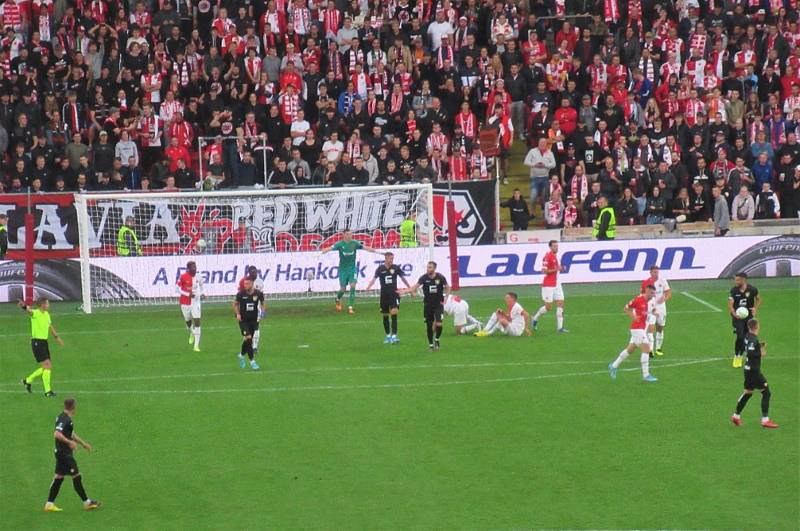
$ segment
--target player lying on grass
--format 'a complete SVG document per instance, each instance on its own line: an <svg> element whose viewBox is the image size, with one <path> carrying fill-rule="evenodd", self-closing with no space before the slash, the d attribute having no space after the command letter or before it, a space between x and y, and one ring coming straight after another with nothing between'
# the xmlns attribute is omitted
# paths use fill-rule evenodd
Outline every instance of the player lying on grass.
<svg viewBox="0 0 800 531"><path fill-rule="evenodd" d="M638 347L641 352L641 367L644 382L655 382L659 380L650 374L649 369L651 346L646 334L646 323L648 314L649 302L655 297L655 287L651 284L646 286L644 294L638 296L631 300L624 308L625 313L631 318L629 343L614 361L608 365L609 372L612 379L616 379L618 369L622 362L630 356Z"/></svg>
<svg viewBox="0 0 800 531"><path fill-rule="evenodd" d="M748 331L744 340L744 350L746 358L744 365L744 390L737 402L735 411L730 420L737 426L742 426L741 414L752 395L754 390L760 390L762 395L761 404L762 417L761 422L762 427L769 428L778 428L777 424L771 421L768 417L771 393L766 379L761 371L761 359L766 356L766 344L759 341L758 335L760 328L759 320L751 319L746 323Z"/></svg>
<svg viewBox="0 0 800 531"><path fill-rule="evenodd" d="M47 299L42 298L37 301L37 308L33 309L20 300L18 306L27 313L31 321L31 346L34 358L41 366L23 380L22 383L26 390L31 394L31 383L41 375L45 396L50 397L56 396L51 387L51 376L52 368L48 340L49 335L51 332L59 345L64 346L63 342L52 325L49 311L50 305Z"/></svg>
<svg viewBox="0 0 800 531"><path fill-rule="evenodd" d="M398 291L398 277L408 288L410 286L401 267L394 264L394 254L388 251L384 256L384 264L378 266L373 277L367 285L366 290L370 290L377 279L380 284L380 310L383 316L383 324L385 333L384 344L392 344L400 342L397 336L398 328L398 318L400 299Z"/></svg>
<svg viewBox="0 0 800 531"><path fill-rule="evenodd" d="M479 329L482 327L482 323L469 314L469 306L468 302L460 297L451 294L446 297L444 304L444 312L449 315L452 315L454 320L454 329L457 334L467 334Z"/></svg>
<svg viewBox="0 0 800 531"><path fill-rule="evenodd" d="M348 313L353 315L354 311L353 307L355 299L357 278L357 268L356 263L357 251L361 249L371 252L379 252L374 249L363 244L359 241L353 239L351 230L347 229L342 234L342 240L331 246L322 250L320 254L323 255L333 250L338 251L339 257L339 265L338 272L340 288L336 296L336 310L341 311L341 300L347 287L349 286Z"/></svg>
<svg viewBox="0 0 800 531"><path fill-rule="evenodd" d="M473 334L477 337L486 337L491 335L498 331L509 336L518 337L524 335L531 336L530 323L530 316L526 310L518 303L518 297L516 293L512 292L508 292L504 298L507 307L505 310L498 308L491 317L487 323L484 329Z"/></svg>

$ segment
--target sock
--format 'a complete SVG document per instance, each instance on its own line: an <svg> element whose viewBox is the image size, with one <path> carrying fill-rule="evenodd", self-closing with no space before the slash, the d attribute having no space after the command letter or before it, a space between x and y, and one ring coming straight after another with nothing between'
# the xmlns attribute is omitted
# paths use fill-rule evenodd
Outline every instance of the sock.
<svg viewBox="0 0 800 531"><path fill-rule="evenodd" d="M559 307L556 308L556 313L557 329L559 330L563 328L563 308Z"/></svg>
<svg viewBox="0 0 800 531"><path fill-rule="evenodd" d="M477 323L473 323L462 327L462 334L464 333L468 333L472 332L477 329L479 329L479 324Z"/></svg>
<svg viewBox="0 0 800 531"><path fill-rule="evenodd" d="M344 294L344 289L341 289L337 292L336 297L336 301L339 302L343 296Z"/></svg>
<svg viewBox="0 0 800 531"><path fill-rule="evenodd" d="M479 323L479 321L477 319L470 315L467 315L467 322L471 325L478 325Z"/></svg>
<svg viewBox="0 0 800 531"><path fill-rule="evenodd" d="M485 327L484 326L484 331L488 333L492 333L498 321L497 318L496 314L492 314Z"/></svg>
<svg viewBox="0 0 800 531"><path fill-rule="evenodd" d="M349 293L348 304L349 307L352 307L354 304L356 293L356 287L355 285L351 285Z"/></svg>
<svg viewBox="0 0 800 531"><path fill-rule="evenodd" d="M252 339L245 339L242 344L242 355L246 355L252 361L254 356L253 355Z"/></svg>
<svg viewBox="0 0 800 531"><path fill-rule="evenodd" d="M391 331L392 335L397 335L398 327L398 319L397 315L391 315Z"/></svg>
<svg viewBox="0 0 800 531"><path fill-rule="evenodd" d="M429 345L432 345L434 341L433 334L433 322L431 321L426 321L426 329Z"/></svg>
<svg viewBox="0 0 800 531"><path fill-rule="evenodd" d="M643 378L650 376L649 369L649 365L650 357L649 353L642 352L640 358Z"/></svg>
<svg viewBox="0 0 800 531"><path fill-rule="evenodd" d="M650 345L654 346L655 344L654 334L651 332L647 332L646 334Z"/></svg>
<svg viewBox="0 0 800 531"><path fill-rule="evenodd" d="M61 486L63 482L63 478L54 478L49 490L48 498L48 502L54 502L59 492Z"/></svg>
<svg viewBox="0 0 800 531"><path fill-rule="evenodd" d="M768 420L768 414L771 394L770 390L766 387L762 392L761 406L762 416L762 420Z"/></svg>
<svg viewBox="0 0 800 531"><path fill-rule="evenodd" d="M188 330L191 332L193 329L192 321L190 320L191 321L186 321L186 325Z"/></svg>
<svg viewBox="0 0 800 531"><path fill-rule="evenodd" d="M657 350L661 350L661 348L663 344L663 331L661 332L656 332L655 337L655 345Z"/></svg>
<svg viewBox="0 0 800 531"><path fill-rule="evenodd" d="M30 384L31 383L37 378L41 376L44 370L43 368L39 367L25 379L26 383Z"/></svg>
<svg viewBox="0 0 800 531"><path fill-rule="evenodd" d="M253 347L254 352L258 350L258 348L260 337L260 329L255 331L252 341Z"/></svg>
<svg viewBox="0 0 800 531"><path fill-rule="evenodd" d="M435 337L437 341L438 341L441 336L443 328L444 327L440 324L437 324L435 327Z"/></svg>
<svg viewBox="0 0 800 531"><path fill-rule="evenodd" d="M387 336L390 335L390 321L389 316L385 315L383 317L383 324L385 332Z"/></svg>
<svg viewBox="0 0 800 531"><path fill-rule="evenodd" d="M751 393L743 393L740 397L737 402L736 409L736 415L740 415L743 410L750 399L752 395Z"/></svg>
<svg viewBox="0 0 800 531"><path fill-rule="evenodd" d="M547 310L545 306L541 306L536 313L533 318L534 321L538 321L538 320L541 316L547 312Z"/></svg>
<svg viewBox="0 0 800 531"><path fill-rule="evenodd" d="M199 326L194 328L193 327L192 331L194 338L194 348L199 348L200 339L201 335L201 329Z"/></svg>
<svg viewBox="0 0 800 531"><path fill-rule="evenodd" d="M82 478L79 474L78 476L73 477L73 485L76 492L83 502L85 502L89 499L82 484Z"/></svg>
<svg viewBox="0 0 800 531"><path fill-rule="evenodd" d="M621 364L629 355L628 351L625 349L620 353L616 359L612 364L613 369L614 368L618 368Z"/></svg>
<svg viewBox="0 0 800 531"><path fill-rule="evenodd" d="M44 369L42 372L42 378L44 390L45 394L46 393L51 391L51 369Z"/></svg>

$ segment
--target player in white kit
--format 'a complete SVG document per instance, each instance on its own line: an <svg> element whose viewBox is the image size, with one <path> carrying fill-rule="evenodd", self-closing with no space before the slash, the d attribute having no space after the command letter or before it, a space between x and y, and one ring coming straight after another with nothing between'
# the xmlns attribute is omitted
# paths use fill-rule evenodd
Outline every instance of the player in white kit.
<svg viewBox="0 0 800 531"><path fill-rule="evenodd" d="M454 328L457 334L466 334L474 331L480 329L481 325L479 321L469 314L469 305L466 300L452 294L445 297L444 312L449 315L452 315L454 319Z"/></svg>
<svg viewBox="0 0 800 531"><path fill-rule="evenodd" d="M524 334L530 336L530 316L526 310L517 302L518 297L516 293L510 292L505 295L504 299L507 306L507 310L497 309L487 323L484 329L475 333L475 337L487 337L498 331L510 336L518 337Z"/></svg>
<svg viewBox="0 0 800 531"><path fill-rule="evenodd" d="M660 278L660 269L656 264L650 267L650 276L642 282L641 292L644 293L647 285L653 285L655 289L655 295L649 302L647 324L647 335L651 345L654 347L653 353L658 356L663 356L662 348L667 314L666 301L670 300L672 295L671 289L666 279Z"/></svg>

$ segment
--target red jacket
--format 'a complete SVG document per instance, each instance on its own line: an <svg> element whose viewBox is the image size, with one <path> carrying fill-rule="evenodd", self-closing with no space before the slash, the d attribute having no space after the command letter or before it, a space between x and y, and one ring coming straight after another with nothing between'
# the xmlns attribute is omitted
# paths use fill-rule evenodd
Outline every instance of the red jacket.
<svg viewBox="0 0 800 531"><path fill-rule="evenodd" d="M187 168L191 167L191 158L189 152L184 146L179 145L176 147L170 146L165 149L165 154L170 160L169 168L170 172L175 172L177 168L177 163L179 159L184 160Z"/></svg>
<svg viewBox="0 0 800 531"><path fill-rule="evenodd" d="M562 131L565 136L571 135L575 130L577 126L578 113L573 107L561 107L555 111L554 118L559 121L561 131Z"/></svg>

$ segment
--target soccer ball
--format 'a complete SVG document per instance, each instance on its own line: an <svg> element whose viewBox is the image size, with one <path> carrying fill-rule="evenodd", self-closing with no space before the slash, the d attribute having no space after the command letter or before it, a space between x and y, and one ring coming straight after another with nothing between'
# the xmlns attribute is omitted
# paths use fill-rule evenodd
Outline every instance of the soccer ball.
<svg viewBox="0 0 800 531"><path fill-rule="evenodd" d="M199 251L202 251L206 249L207 245L207 243L205 239L201 238L196 242L196 246Z"/></svg>
<svg viewBox="0 0 800 531"><path fill-rule="evenodd" d="M740 307L736 309L735 314L738 319L746 319L749 315L749 310L744 307Z"/></svg>

